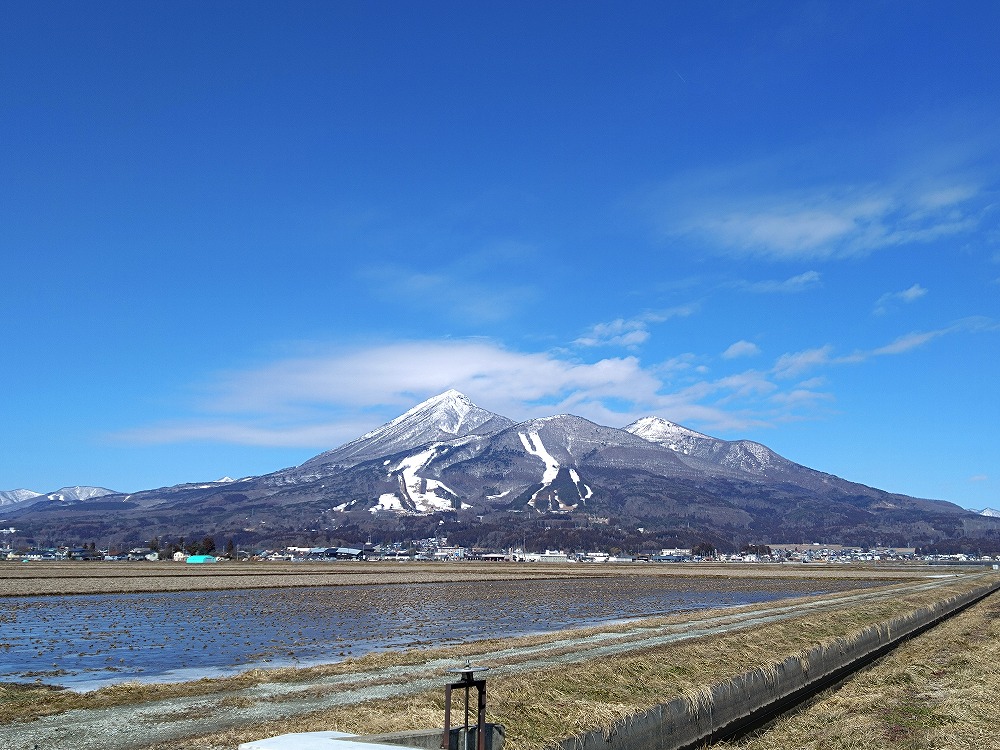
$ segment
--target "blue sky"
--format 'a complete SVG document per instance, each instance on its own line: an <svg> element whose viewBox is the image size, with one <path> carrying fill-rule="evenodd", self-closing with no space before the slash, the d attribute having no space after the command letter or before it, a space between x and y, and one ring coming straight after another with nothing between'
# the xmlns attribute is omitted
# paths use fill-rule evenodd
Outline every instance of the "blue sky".
<svg viewBox="0 0 1000 750"><path fill-rule="evenodd" d="M0 489L97 485L123 491L273 471L350 440L440 390L456 387L481 406L517 419L570 412L615 427L652 413L718 437L757 439L792 460L876 487L978 507L998 504L1000 302L1000 7L994 3L864 2L503 2L38 2L8 3L0 35L0 246L3 258Z"/></svg>

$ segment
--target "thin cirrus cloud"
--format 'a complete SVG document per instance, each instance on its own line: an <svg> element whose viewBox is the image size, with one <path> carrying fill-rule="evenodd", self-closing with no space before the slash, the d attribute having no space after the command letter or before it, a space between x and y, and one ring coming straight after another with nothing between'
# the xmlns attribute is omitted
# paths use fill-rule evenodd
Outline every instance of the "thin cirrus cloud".
<svg viewBox="0 0 1000 750"><path fill-rule="evenodd" d="M898 303L909 304L925 296L928 290L916 283L907 289L896 292L888 292L880 296L875 305L874 314L879 315L884 315L894 308Z"/></svg>
<svg viewBox="0 0 1000 750"><path fill-rule="evenodd" d="M389 263L365 266L357 271L356 276L359 282L367 286L373 295L389 304L404 303L410 307L430 309L473 323L490 323L508 319L538 297L538 289L531 285L505 281L495 273L496 264L514 265L527 262L528 253L521 246L503 245L487 251L467 253L435 268L417 270L407 266ZM454 293L456 287L464 291L460 296Z"/></svg>
<svg viewBox="0 0 1000 750"><path fill-rule="evenodd" d="M589 364L563 358L555 354L513 352L486 340L401 342L327 354L286 359L249 370L223 374L207 389L208 394L197 407L198 417L185 421L136 428L118 433L118 439L149 443L180 442L203 440L258 445L327 447L353 438L408 409L422 399L455 387L484 407L520 420L570 410L584 417L604 418L611 412L604 403L627 404L641 413L662 403L662 382L643 367L635 357L605 358Z"/></svg>
<svg viewBox="0 0 1000 750"><path fill-rule="evenodd" d="M975 217L963 211L968 191L947 191L956 201L952 204L926 204L925 195L857 190L844 195L823 191L812 194L780 195L743 205L738 203L696 216L684 229L702 235L720 248L739 254L779 260L839 258L864 255L883 248L926 241L967 231L976 225Z"/></svg>
<svg viewBox="0 0 1000 750"><path fill-rule="evenodd" d="M780 280L767 280L755 282L744 281L737 284L738 287L751 292L763 294L778 293L788 294L802 292L821 285L821 273L814 271L808 271L786 279Z"/></svg>
<svg viewBox="0 0 1000 750"><path fill-rule="evenodd" d="M834 259L863 256L881 249L932 240L969 231L979 224L989 201L976 181L942 167L936 175L917 178L901 174L882 183L830 182L810 186L782 187L783 174L801 176L804 168L776 157L772 164L741 165L689 175L662 186L647 203L654 222L664 236L700 240L706 250L716 253L781 261Z"/></svg>
<svg viewBox="0 0 1000 750"><path fill-rule="evenodd" d="M760 353L760 348L752 342L741 340L730 345L721 355L725 359L732 359L755 356Z"/></svg>
<svg viewBox="0 0 1000 750"><path fill-rule="evenodd" d="M696 304L687 304L656 311L652 311L630 318L618 318L612 321L594 324L588 331L573 342L577 346L584 347L615 346L634 348L648 340L651 335L649 325L663 323L673 318L690 316L698 310Z"/></svg>
<svg viewBox="0 0 1000 750"><path fill-rule="evenodd" d="M697 422L706 429L725 430L743 429L767 422L763 404L758 411L754 404L779 388L758 372L706 380L697 367L690 370L695 380L679 390L663 380L669 374L657 366L644 366L636 356L611 357L583 363L560 352L516 352L485 340L400 342L347 351L285 359L253 369L222 374L209 388L190 419L133 428L114 435L117 440L140 443L169 443L203 441L268 446L331 448L388 421L429 396L455 387L479 405L518 420L568 412L602 424L621 426L643 416L660 415L676 421Z"/></svg>
<svg viewBox="0 0 1000 750"><path fill-rule="evenodd" d="M861 363L875 357L901 355L921 347L938 338L961 332L974 333L1000 330L1000 324L986 317L973 317L960 320L947 327L928 331L916 331L905 334L882 346L866 350L859 350L843 355L835 355L833 346L829 344L823 346L781 355L777 360L771 371L776 379L788 379L798 377L807 372L822 366Z"/></svg>
<svg viewBox="0 0 1000 750"><path fill-rule="evenodd" d="M134 443L169 443L203 441L265 446L330 448L354 438L396 416L427 397L455 387L483 407L518 420L569 412L604 425L621 426L642 416L657 415L679 422L695 422L701 429L729 431L759 427L799 418L832 395L815 390L825 384L820 376L804 380L798 376L826 366L863 362L875 357L902 354L953 332L1000 331L999 324L984 317L959 321L948 328L907 334L881 347L838 356L831 345L785 354L768 370L750 370L711 378L693 353L656 365L644 365L637 356L609 357L585 363L562 352L517 352L489 340L407 341L279 360L256 368L222 374L208 387L190 419L126 429L112 437Z"/></svg>

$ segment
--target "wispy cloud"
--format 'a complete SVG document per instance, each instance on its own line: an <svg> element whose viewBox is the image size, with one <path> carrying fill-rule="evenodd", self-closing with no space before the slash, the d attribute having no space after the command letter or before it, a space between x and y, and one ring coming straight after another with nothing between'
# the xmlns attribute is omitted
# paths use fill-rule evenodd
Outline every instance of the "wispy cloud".
<svg viewBox="0 0 1000 750"><path fill-rule="evenodd" d="M888 292L880 296L875 305L874 314L879 315L883 315L890 311L897 303L909 304L925 296L928 290L916 283L907 289L896 292Z"/></svg>
<svg viewBox="0 0 1000 750"><path fill-rule="evenodd" d="M286 358L249 369L222 373L200 391L204 394L189 418L121 430L114 438L140 443L213 442L326 449L347 441L392 418L423 399L452 387L461 390L485 408L518 419L570 412L602 424L619 426L652 413L708 431L740 431L808 417L834 398L817 370L836 365L859 364L876 357L902 355L950 333L1000 331L1000 325L989 318L970 318L941 329L906 334L880 347L838 355L831 344L781 355L771 368L711 375L703 357L689 352L649 366L635 356L609 357L584 362L566 351L516 352L489 340L407 341ZM753 343L737 342L729 349L750 354Z"/></svg>
<svg viewBox="0 0 1000 750"><path fill-rule="evenodd" d="M647 321L635 318L628 320L619 318L606 323L599 323L592 326L587 333L574 341L575 345L588 347L597 346L622 346L631 348L643 343L650 337Z"/></svg>
<svg viewBox="0 0 1000 750"><path fill-rule="evenodd" d="M865 350L856 350L847 354L835 355L833 346L829 344L823 346L781 355L776 361L771 373L778 379L787 379L800 376L804 373L824 366L861 363L876 357L902 355L919 348L940 337L962 332L983 332L1000 330L1000 325L991 319L980 317L973 317L960 320L947 327L928 331L918 331L905 334L882 346Z"/></svg>
<svg viewBox="0 0 1000 750"><path fill-rule="evenodd" d="M834 361L833 355L834 347L828 344L824 346L781 355L776 362L772 370L773 374L780 379L784 379L796 377L812 369L829 364Z"/></svg>
<svg viewBox="0 0 1000 750"><path fill-rule="evenodd" d="M812 406L819 402L827 402L835 400L833 394L826 392L820 392L812 389L804 388L797 388L790 391L782 392L776 394L771 398L774 402L779 403L787 407L794 407L799 408L805 406Z"/></svg>
<svg viewBox="0 0 1000 750"><path fill-rule="evenodd" d="M669 378L680 374L692 372L702 374L708 371L707 367L704 363L704 358L692 352L688 352L675 356L653 367L654 371L663 375Z"/></svg>
<svg viewBox="0 0 1000 750"><path fill-rule="evenodd" d="M611 321L594 324L588 331L573 342L578 347L616 346L634 348L648 340L650 336L649 325L663 323L673 318L690 316L698 309L696 304L688 304L656 311L649 311L628 319L620 318Z"/></svg>
<svg viewBox="0 0 1000 750"><path fill-rule="evenodd" d="M696 216L683 227L683 231L702 235L720 248L739 254L780 260L837 258L863 255L879 249L907 244L925 242L941 237L967 231L976 225L976 219L966 206L971 190L957 188L936 190L934 196L951 195L955 201L949 204L933 202L927 194L880 188L820 189L810 193L778 194L748 202L739 201Z"/></svg>
<svg viewBox="0 0 1000 750"><path fill-rule="evenodd" d="M741 340L730 345L721 355L725 359L731 359L754 356L760 353L759 347L752 342Z"/></svg>
<svg viewBox="0 0 1000 750"><path fill-rule="evenodd" d="M899 355L923 346L934 339L954 331L955 329L949 328L923 332L914 332L903 335L886 345L875 349L870 352L870 356Z"/></svg>
<svg viewBox="0 0 1000 750"><path fill-rule="evenodd" d="M654 223L666 238L684 238L712 253L785 261L834 259L863 256L887 248L930 242L939 238L960 235L980 226L993 201L978 177L961 158L933 160L925 152L908 158L920 168L900 166L872 182L870 166L856 165L855 173L865 178L808 179L810 164L829 166L830 152L817 146L811 153L804 149L752 164L734 164L679 176L653 192L647 203ZM839 174L850 174L850 157L846 157Z"/></svg>
<svg viewBox="0 0 1000 750"><path fill-rule="evenodd" d="M455 256L435 266L415 268L400 264L372 264L364 266L356 274L359 283L367 286L373 296L383 304L405 306L411 309L440 312L468 323L490 323L512 318L537 299L539 292L535 285L510 280L517 274L497 274L497 266L510 270L533 263L535 249L518 243L499 242L480 250Z"/></svg>
<svg viewBox="0 0 1000 750"><path fill-rule="evenodd" d="M584 362L559 352L514 352L488 340L412 341L280 360L258 368L222 374L204 390L206 394L190 418L122 430L113 438L136 443L215 442L268 446L329 448L347 441L392 418L423 399L452 387L463 391L485 408L519 419L571 412L602 424L621 426L650 413L716 430L734 430L763 425L770 419L752 406L780 388L763 373L752 371L708 380L696 357L679 357L672 363L644 366L636 356L614 357ZM678 375L688 382L670 383ZM765 404L760 407L771 414L774 408Z"/></svg>
<svg viewBox="0 0 1000 750"><path fill-rule="evenodd" d="M755 282L740 282L738 286L748 291L759 293L798 293L819 286L821 282L821 273L814 271L808 271L784 280L767 280Z"/></svg>
<svg viewBox="0 0 1000 750"><path fill-rule="evenodd" d="M254 369L223 374L207 389L209 394L199 405L200 417L185 421L142 427L122 432L118 438L142 442L169 442L205 440L261 445L329 446L335 439L349 440L429 396L454 387L474 396L484 407L518 418L541 416L570 405L582 416L606 416L605 402L649 408L661 402L662 381L640 365L635 357L608 358L585 364L553 354L513 352L486 340L401 342L360 349L282 360Z"/></svg>

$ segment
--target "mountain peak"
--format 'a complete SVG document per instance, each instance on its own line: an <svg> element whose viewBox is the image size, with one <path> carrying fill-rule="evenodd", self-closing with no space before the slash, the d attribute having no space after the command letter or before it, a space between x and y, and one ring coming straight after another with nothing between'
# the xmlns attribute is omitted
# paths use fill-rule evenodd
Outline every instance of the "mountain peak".
<svg viewBox="0 0 1000 750"><path fill-rule="evenodd" d="M70 486L63 487L51 493L46 493L49 500L64 502L81 501L88 500L109 495L120 494L115 491L102 487L84 486Z"/></svg>
<svg viewBox="0 0 1000 750"><path fill-rule="evenodd" d="M462 431L463 423L470 414L483 413L492 414L479 408L462 393L454 389L450 389L442 393L427 399L385 425L364 435L361 439L373 437L389 427L401 425L418 421L431 424L441 431L458 437Z"/></svg>
<svg viewBox="0 0 1000 750"><path fill-rule="evenodd" d="M19 489L0 491L0 506L5 505L11 505L17 503L23 502L30 499L41 497L43 494L23 488Z"/></svg>
<svg viewBox="0 0 1000 750"><path fill-rule="evenodd" d="M692 438L713 439L708 436L659 417L649 416L637 420L624 428L627 431L652 442L667 443L685 438Z"/></svg>
<svg viewBox="0 0 1000 750"><path fill-rule="evenodd" d="M469 413L479 409L466 395L455 389L451 389L427 399L396 418L393 422L402 421L415 414L426 413L432 413L442 416L447 423L449 417L457 420L453 427L456 431L460 428L461 422ZM443 429L449 430L447 426L442 425Z"/></svg>
<svg viewBox="0 0 1000 750"><path fill-rule="evenodd" d="M393 420L336 449L323 453L302 465L308 467L333 463L347 465L354 465L370 459L385 456L437 442L452 440L474 434L488 434L512 425L513 421L477 406L462 393L453 388L420 403Z"/></svg>

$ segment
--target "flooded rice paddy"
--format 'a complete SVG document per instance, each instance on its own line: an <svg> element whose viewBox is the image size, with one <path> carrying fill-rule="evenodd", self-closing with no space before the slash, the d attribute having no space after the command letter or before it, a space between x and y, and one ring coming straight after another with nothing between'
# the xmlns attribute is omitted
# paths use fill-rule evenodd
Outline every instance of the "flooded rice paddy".
<svg viewBox="0 0 1000 750"><path fill-rule="evenodd" d="M39 680L83 691L122 681L165 682L232 674L252 668L328 663L373 651L459 643L488 638L514 636L660 614L771 601L788 597L851 590L878 584L874 581L826 579L749 579L613 576L596 578L370 585L102 595L8 597L0 601L0 682Z"/></svg>

